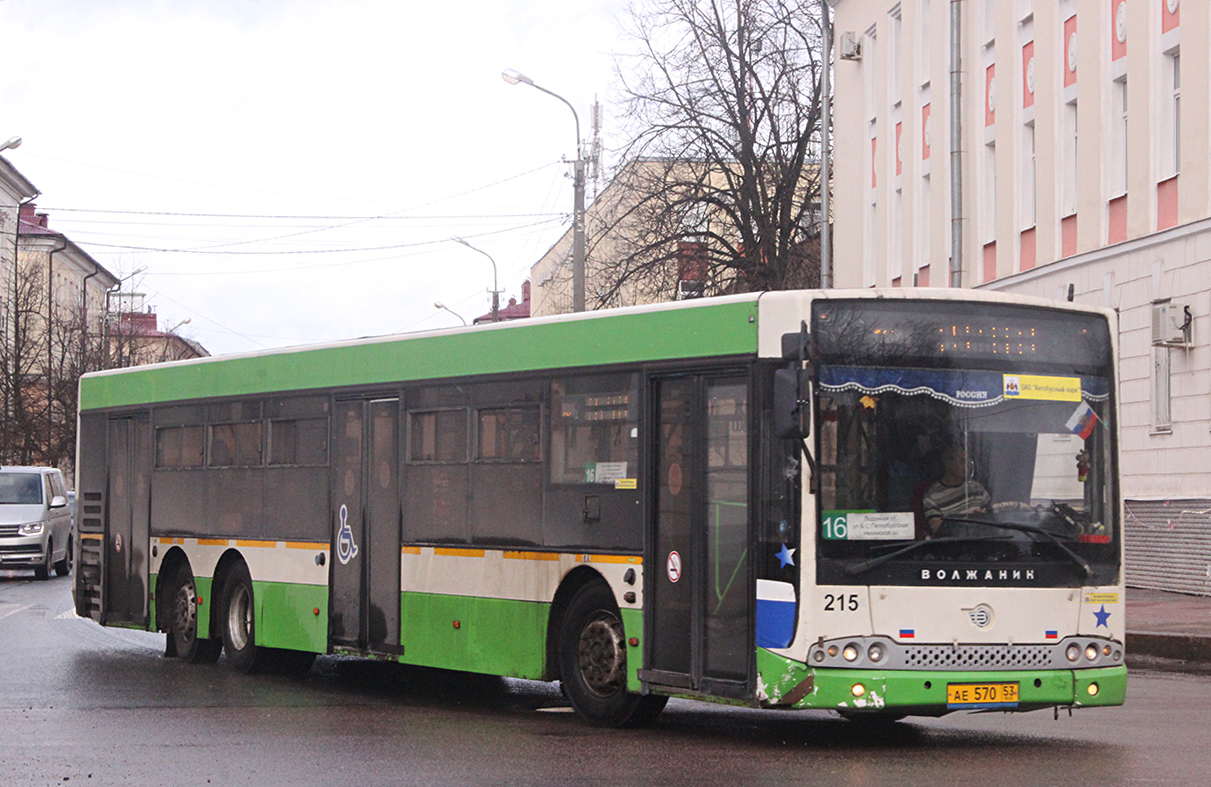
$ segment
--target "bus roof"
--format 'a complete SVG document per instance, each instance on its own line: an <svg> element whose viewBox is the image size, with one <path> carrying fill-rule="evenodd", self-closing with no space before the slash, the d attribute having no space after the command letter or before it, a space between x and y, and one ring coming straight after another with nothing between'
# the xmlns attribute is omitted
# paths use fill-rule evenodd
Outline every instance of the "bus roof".
<svg viewBox="0 0 1211 787"><path fill-rule="evenodd" d="M604 365L670 359L755 354L757 350L757 293L649 306L525 320L441 331L373 337L327 344L189 360L91 373L80 378L80 411L206 398L381 384L485 374Z"/></svg>

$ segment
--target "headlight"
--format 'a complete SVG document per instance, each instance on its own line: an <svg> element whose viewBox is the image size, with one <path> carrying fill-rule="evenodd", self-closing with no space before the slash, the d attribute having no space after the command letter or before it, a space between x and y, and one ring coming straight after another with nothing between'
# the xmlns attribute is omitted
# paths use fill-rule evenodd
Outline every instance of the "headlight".
<svg viewBox="0 0 1211 787"><path fill-rule="evenodd" d="M875 643L870 646L867 653L868 659L873 663L878 663L882 661L884 656L884 649L881 644Z"/></svg>
<svg viewBox="0 0 1211 787"><path fill-rule="evenodd" d="M1085 651L1085 655L1088 660L1092 661L1096 659L1099 652L1098 648L1095 644L1091 644L1087 646Z"/></svg>
<svg viewBox="0 0 1211 787"><path fill-rule="evenodd" d="M859 654L858 646L852 643L847 645L846 645L842 653L843 657L846 661L852 662L856 660Z"/></svg>
<svg viewBox="0 0 1211 787"><path fill-rule="evenodd" d="M21 535L40 535L44 529L44 524L40 522L35 523L25 524L20 526L19 531Z"/></svg>
<svg viewBox="0 0 1211 787"><path fill-rule="evenodd" d="M1066 657L1069 662L1076 662L1080 655L1080 649L1078 645L1074 644L1070 644L1066 650Z"/></svg>

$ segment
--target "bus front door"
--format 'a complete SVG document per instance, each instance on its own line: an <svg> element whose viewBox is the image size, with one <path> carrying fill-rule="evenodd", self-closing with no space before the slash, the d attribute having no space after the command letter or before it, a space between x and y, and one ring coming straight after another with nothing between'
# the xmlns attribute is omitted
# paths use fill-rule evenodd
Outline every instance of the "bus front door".
<svg viewBox="0 0 1211 787"><path fill-rule="evenodd" d="M640 676L651 684L690 690L716 696L746 697L751 693L753 609L748 545L750 528L749 483L749 377L738 373L658 378L653 384L654 424L654 549L645 582L647 615L648 668Z"/></svg>
<svg viewBox="0 0 1211 787"><path fill-rule="evenodd" d="M147 624L150 475L152 457L150 416L145 414L109 419L107 429L108 455L107 510L105 532L103 624L126 623L142 626Z"/></svg>
<svg viewBox="0 0 1211 787"><path fill-rule="evenodd" d="M337 401L333 418L333 471L332 552L330 584L330 637L334 647L361 652L396 654L400 652L400 518L398 449L399 399Z"/></svg>

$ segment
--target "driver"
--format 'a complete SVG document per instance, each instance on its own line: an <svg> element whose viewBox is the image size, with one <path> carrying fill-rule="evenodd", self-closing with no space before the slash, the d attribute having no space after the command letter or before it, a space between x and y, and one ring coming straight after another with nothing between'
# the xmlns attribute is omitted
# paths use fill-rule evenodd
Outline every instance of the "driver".
<svg viewBox="0 0 1211 787"><path fill-rule="evenodd" d="M945 449L942 456L943 473L940 479L926 490L922 498L923 510L927 527L927 538L936 535L945 517L987 512L992 506L991 495L981 483L969 477L969 466L966 448L961 444L954 444Z"/></svg>

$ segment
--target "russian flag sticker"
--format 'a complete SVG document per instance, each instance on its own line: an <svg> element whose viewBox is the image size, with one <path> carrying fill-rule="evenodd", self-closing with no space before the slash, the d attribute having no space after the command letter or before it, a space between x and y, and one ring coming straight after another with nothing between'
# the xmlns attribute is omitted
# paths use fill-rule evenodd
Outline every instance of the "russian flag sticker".
<svg viewBox="0 0 1211 787"><path fill-rule="evenodd" d="M911 639L915 637L915 629L900 629L899 634L900 639Z"/></svg>
<svg viewBox="0 0 1211 787"><path fill-rule="evenodd" d="M1054 630L1046 630L1045 635L1046 639L1058 639L1058 631Z"/></svg>

